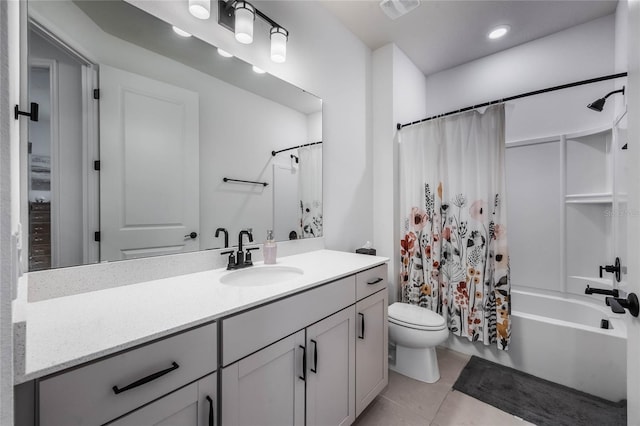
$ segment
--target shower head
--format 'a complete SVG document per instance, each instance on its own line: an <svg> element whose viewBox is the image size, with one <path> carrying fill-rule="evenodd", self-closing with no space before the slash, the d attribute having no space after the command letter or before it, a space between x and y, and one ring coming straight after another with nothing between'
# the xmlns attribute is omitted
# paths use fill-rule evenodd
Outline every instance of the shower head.
<svg viewBox="0 0 640 426"><path fill-rule="evenodd" d="M613 91L609 93L604 97L600 98L589 104L587 106L589 109L600 112L603 110L606 99L608 97L613 94L617 93L621 93L624 95L625 90L625 86L622 87L624 88L617 90Z"/></svg>

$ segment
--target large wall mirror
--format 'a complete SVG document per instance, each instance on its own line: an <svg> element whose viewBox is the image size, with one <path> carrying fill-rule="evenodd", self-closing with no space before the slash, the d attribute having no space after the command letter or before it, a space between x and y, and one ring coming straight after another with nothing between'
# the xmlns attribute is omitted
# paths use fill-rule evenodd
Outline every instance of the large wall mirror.
<svg viewBox="0 0 640 426"><path fill-rule="evenodd" d="M29 154L22 174L28 185L28 200L22 201L29 224L29 271L225 247L224 229L229 235L228 245L236 245L239 231L251 228L256 243L264 241L268 230L273 229L277 240L322 236L322 100L272 75L254 73L251 65L232 57L221 57L215 47L196 38L177 35L171 25L123 1L45 1L29 0L29 99L39 104L40 118L29 125Z"/></svg>

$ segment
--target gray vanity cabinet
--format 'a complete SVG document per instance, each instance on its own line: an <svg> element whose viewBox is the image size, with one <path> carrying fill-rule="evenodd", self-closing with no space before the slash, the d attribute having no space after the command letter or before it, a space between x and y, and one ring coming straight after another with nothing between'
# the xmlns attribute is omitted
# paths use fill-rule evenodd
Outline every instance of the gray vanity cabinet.
<svg viewBox="0 0 640 426"><path fill-rule="evenodd" d="M305 401L305 381L303 364L305 332L302 330L222 369L222 398L223 404L222 425L304 425Z"/></svg>
<svg viewBox="0 0 640 426"><path fill-rule="evenodd" d="M38 385L39 426L68 426L106 424L129 413L133 416L143 415L145 419L168 417L188 407L193 411L192 405L204 406L199 395L200 391L207 392L215 403L214 386L211 377L201 383L199 381L215 372L217 365L217 323L211 323L154 342L71 370L39 380ZM173 404L167 413L164 404L147 404L165 399ZM174 392L187 386L192 393L185 398L185 391L178 394ZM140 407L146 407L143 414L135 414Z"/></svg>
<svg viewBox="0 0 640 426"><path fill-rule="evenodd" d="M350 425L355 419L355 342L354 338L355 324L355 311L353 305L307 328L306 346L307 350L307 408L306 412L307 426L340 425Z"/></svg>
<svg viewBox="0 0 640 426"><path fill-rule="evenodd" d="M216 426L216 408L217 400L216 395L217 385L216 372L208 376L169 394L107 425L112 426L173 426L177 425L184 426Z"/></svg>
<svg viewBox="0 0 640 426"><path fill-rule="evenodd" d="M382 265L259 307L222 320L222 373L221 402L222 424L226 426L239 426L252 424L269 425L348 425L354 422L357 416L380 392L388 383L387 362L387 265Z"/></svg>
<svg viewBox="0 0 640 426"><path fill-rule="evenodd" d="M357 302L356 307L356 396L355 404L357 417L386 386L388 382L388 328L387 317L388 295L386 288Z"/></svg>

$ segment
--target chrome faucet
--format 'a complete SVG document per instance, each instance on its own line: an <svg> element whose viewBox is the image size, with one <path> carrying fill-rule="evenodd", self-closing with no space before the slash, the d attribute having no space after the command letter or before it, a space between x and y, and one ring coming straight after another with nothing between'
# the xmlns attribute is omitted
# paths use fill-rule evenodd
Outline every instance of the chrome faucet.
<svg viewBox="0 0 640 426"><path fill-rule="evenodd" d="M247 248L246 251L246 255L243 249L243 235L247 235L249 242L253 242L253 238L252 234L250 230L240 230L238 237L238 251L234 254L233 250L220 253L229 255L229 261L227 267L228 270L239 269L251 266L253 265L250 251L259 249L259 247Z"/></svg>

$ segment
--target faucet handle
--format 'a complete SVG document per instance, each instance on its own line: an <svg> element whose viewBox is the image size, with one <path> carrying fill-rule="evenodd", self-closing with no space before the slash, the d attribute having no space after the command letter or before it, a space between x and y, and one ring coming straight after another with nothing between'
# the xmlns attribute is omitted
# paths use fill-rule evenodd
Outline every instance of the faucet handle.
<svg viewBox="0 0 640 426"><path fill-rule="evenodd" d="M251 251L260 249L260 247L250 247L252 248L248 248L244 249L246 250L245 264L249 263L250 265L252 262Z"/></svg>
<svg viewBox="0 0 640 426"><path fill-rule="evenodd" d="M227 250L229 251L224 251L219 254L222 255L229 255L227 268L231 267L230 266L235 264L235 258L234 251L232 250Z"/></svg>

